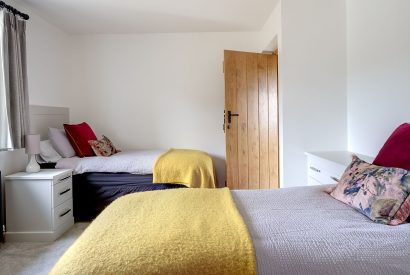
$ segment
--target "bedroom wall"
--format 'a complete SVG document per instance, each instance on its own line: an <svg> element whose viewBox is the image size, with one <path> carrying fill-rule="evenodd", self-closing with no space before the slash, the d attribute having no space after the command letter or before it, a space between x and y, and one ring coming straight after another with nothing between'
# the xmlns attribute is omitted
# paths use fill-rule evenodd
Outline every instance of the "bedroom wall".
<svg viewBox="0 0 410 275"><path fill-rule="evenodd" d="M193 148L207 151L215 157L219 182L224 184L225 166L225 144L224 133L222 129L224 104L224 76L222 70L223 50L228 49L248 51L259 51L258 33L181 33L175 34L96 35L81 37L83 51L83 74L86 79L80 101L85 103L87 107L72 112L72 122L88 121L99 135L104 134L108 136L123 149L178 148Z"/></svg>
<svg viewBox="0 0 410 275"><path fill-rule="evenodd" d="M281 1L281 41L279 41L279 93L281 110L282 136L282 187L289 187L307 184L306 169L306 157L303 152L310 151L347 150L347 132L346 65L346 13L345 0L312 0L308 1L292 0Z"/></svg>
<svg viewBox="0 0 410 275"><path fill-rule="evenodd" d="M347 0L348 79L348 140L349 150L368 155L375 156L392 131L401 123L410 122L410 110L409 106L410 98L410 20L408 14L410 7L410 0L393 0L389 1L379 0Z"/></svg>
<svg viewBox="0 0 410 275"><path fill-rule="evenodd" d="M27 24L26 36L27 48L28 76L29 96L30 104L58 106L69 106L75 99L73 95L76 73L74 69L75 60L74 43L71 37L47 22L37 15L36 11L22 4L18 1L6 1L11 5L29 14L30 18ZM2 176L19 171L24 170L26 164L27 158L23 150L18 150L11 152L0 152L0 169L2 172Z"/></svg>
<svg viewBox="0 0 410 275"><path fill-rule="evenodd" d="M281 41L281 35L282 27L281 23L282 19L282 13L281 1L279 1L262 28L258 33L259 37L260 51L270 51L279 50Z"/></svg>

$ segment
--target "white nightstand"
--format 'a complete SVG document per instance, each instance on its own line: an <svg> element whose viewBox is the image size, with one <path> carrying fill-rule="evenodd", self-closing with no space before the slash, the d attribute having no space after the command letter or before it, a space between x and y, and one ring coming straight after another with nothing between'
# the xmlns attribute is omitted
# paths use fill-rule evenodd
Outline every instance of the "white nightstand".
<svg viewBox="0 0 410 275"><path fill-rule="evenodd" d="M325 151L321 152L306 152L307 158L307 165L308 185L336 184L344 172L347 167L352 161L352 154L354 154L361 158L361 159L370 163L372 162L374 158L367 156L346 151Z"/></svg>
<svg viewBox="0 0 410 275"><path fill-rule="evenodd" d="M72 170L66 169L44 169L37 173L29 173L23 172L14 174L5 177L5 193L6 215L6 241L54 241L74 224L73 211L72 188Z"/></svg>

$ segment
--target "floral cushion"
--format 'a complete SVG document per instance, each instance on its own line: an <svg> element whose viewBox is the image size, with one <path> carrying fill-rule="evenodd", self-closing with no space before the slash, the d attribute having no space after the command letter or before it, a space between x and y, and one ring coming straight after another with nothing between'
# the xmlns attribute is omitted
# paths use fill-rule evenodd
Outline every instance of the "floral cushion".
<svg viewBox="0 0 410 275"><path fill-rule="evenodd" d="M115 153L113 154L120 152L121 152L121 151L117 149L111 141L110 139L103 135L102 138L103 136L102 140L106 142L112 149L112 151Z"/></svg>
<svg viewBox="0 0 410 275"><path fill-rule="evenodd" d="M88 142L96 155L99 156L103 156L107 157L115 154L116 153L120 152L120 151L116 149L112 142L105 136L103 134L103 138L100 140L92 140L88 141Z"/></svg>
<svg viewBox="0 0 410 275"><path fill-rule="evenodd" d="M399 168L390 168L378 166L367 163L354 155L352 162L347 168L335 189L331 194L334 198L351 206L372 220L378 223L394 225L400 224L404 222L410 214L409 200L406 200L410 192L410 171Z"/></svg>

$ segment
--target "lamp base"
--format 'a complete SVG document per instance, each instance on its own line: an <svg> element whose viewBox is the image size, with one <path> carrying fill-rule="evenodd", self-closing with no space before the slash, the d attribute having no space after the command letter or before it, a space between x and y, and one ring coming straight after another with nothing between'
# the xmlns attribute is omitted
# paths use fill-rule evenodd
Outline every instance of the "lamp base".
<svg viewBox="0 0 410 275"><path fill-rule="evenodd" d="M28 164L26 168L26 172L29 173L35 173L40 171L40 167L35 158L35 155L33 154L31 155L30 155Z"/></svg>

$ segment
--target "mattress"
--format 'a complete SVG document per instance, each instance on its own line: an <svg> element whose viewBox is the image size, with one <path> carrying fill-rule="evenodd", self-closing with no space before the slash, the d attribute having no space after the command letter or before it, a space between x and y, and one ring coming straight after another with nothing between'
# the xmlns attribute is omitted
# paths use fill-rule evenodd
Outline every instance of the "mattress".
<svg viewBox="0 0 410 275"><path fill-rule="evenodd" d="M169 189L184 188L184 185L176 184L152 184L152 174L144 175L140 175L125 173L84 173L82 174L73 175L73 207L74 217L76 221L88 221L93 219L113 201L122 196L130 193Z"/></svg>
<svg viewBox="0 0 410 275"><path fill-rule="evenodd" d="M244 219L252 238L256 256L258 274L378 274L410 274L410 223L398 226L390 226L374 223L366 217L352 208L334 199L323 191L327 186L287 188L278 190L244 190L232 191L235 202Z"/></svg>
<svg viewBox="0 0 410 275"><path fill-rule="evenodd" d="M153 173L153 167L156 160L164 151L162 150L129 150L120 152L109 157L96 156L80 158L79 157L63 158L58 161L55 168L62 169L73 169L73 175L92 172L115 173L129 173L143 175Z"/></svg>

